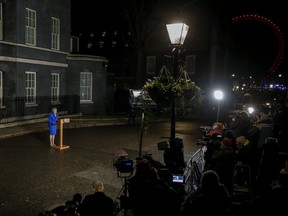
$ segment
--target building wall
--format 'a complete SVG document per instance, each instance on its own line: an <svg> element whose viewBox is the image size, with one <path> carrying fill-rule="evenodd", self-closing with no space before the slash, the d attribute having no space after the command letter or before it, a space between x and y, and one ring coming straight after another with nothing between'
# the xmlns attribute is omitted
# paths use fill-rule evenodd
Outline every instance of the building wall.
<svg viewBox="0 0 288 216"><path fill-rule="evenodd" d="M107 97L112 98L111 93L111 85L109 97L107 94L107 58L92 56L76 56L70 55L71 11L71 0L10 0L8 1L3 1L3 40L0 40L0 71L3 72L3 107L0 107L1 123L4 117L14 119L30 118L44 115L51 111L51 107L56 106L60 111L68 113L99 114L106 113L111 102ZM80 103L80 72L88 71L93 73L93 100L89 103ZM25 44L25 18L26 8L36 11L36 45L34 46ZM36 72L36 102L33 106L25 104L25 89L26 85L25 80L25 72ZM51 16L60 20L60 50L55 50L51 49ZM60 89L59 96L60 100L58 104L51 103L51 73L59 74L60 81L59 85Z"/></svg>
<svg viewBox="0 0 288 216"><path fill-rule="evenodd" d="M8 67L2 66L4 74L4 80L8 79L14 85L4 85L4 92L6 97L16 96L18 97L25 96L25 85L24 78L26 70L27 71L37 72L37 95L46 96L50 96L51 73L61 73L60 79L61 83L60 88L60 93L65 96L66 92L66 82L62 82L66 80L67 62L66 57L70 49L70 18L71 4L70 0L64 0L60 1L54 0L42 0L40 5L38 1L33 0L17 1L5 1L3 4L4 40L0 42L0 56L2 56L2 63L9 65L16 64L12 67ZM36 11L36 46L30 46L25 44L25 14L26 8L28 8ZM60 19L60 50L51 50L51 16ZM15 75L13 80L13 74Z"/></svg>
<svg viewBox="0 0 288 216"><path fill-rule="evenodd" d="M3 83L4 93L4 97L16 97L16 90L17 88L16 81L15 77L17 77L16 68L16 64L11 62L0 62L0 71L4 72L3 73Z"/></svg>
<svg viewBox="0 0 288 216"><path fill-rule="evenodd" d="M17 32L17 28L16 24L17 22L16 17L17 19L16 6L17 0L10 0L12 1L7 1L2 3L3 7L3 27L4 37L4 41L11 42L15 42L17 37L16 30Z"/></svg>
<svg viewBox="0 0 288 216"><path fill-rule="evenodd" d="M74 94L79 95L80 91L80 72L90 72L93 74L92 89L92 102L82 103L80 101L80 107L81 113L85 115L98 114L105 114L107 110L107 103L108 99L107 90L107 71L106 66L109 61L105 58L97 56L79 55L72 55L72 54L67 57L68 61L69 69L69 73L67 77L67 83L69 83L69 88L67 88L67 94L74 95Z"/></svg>
<svg viewBox="0 0 288 216"><path fill-rule="evenodd" d="M55 67L48 67L44 65L26 64L21 63L17 63L17 81L18 79L17 86L17 97L25 97L25 72L27 71L32 72L36 72L36 86L37 96L47 96L49 97L51 93L51 73L58 73L60 77L60 95L66 95L66 83L66 77L67 71L66 73L67 68Z"/></svg>
<svg viewBox="0 0 288 216"><path fill-rule="evenodd" d="M54 17L60 19L61 29L60 28L61 35L61 39L60 43L61 45L60 50L65 52L69 52L70 48L70 40L69 42L71 27L71 0L60 0L62 1L54 0L41 0L41 2L33 0L27 0L23 1L17 1L17 10L16 8L17 18L16 26L17 32L17 37L16 39L18 43L25 44L25 34L22 33L25 32L25 7L36 11L37 19L37 39L36 46L39 47L51 49L51 17Z"/></svg>

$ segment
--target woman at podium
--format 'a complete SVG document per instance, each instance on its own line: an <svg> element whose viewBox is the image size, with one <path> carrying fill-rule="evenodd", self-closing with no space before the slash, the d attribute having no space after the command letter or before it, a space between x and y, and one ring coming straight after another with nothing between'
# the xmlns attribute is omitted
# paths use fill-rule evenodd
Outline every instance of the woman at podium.
<svg viewBox="0 0 288 216"><path fill-rule="evenodd" d="M57 128L58 118L57 108L53 107L55 108L52 108L52 112L49 114L48 119L49 134L50 144L51 147L55 147L56 146L55 143L55 136L57 132Z"/></svg>

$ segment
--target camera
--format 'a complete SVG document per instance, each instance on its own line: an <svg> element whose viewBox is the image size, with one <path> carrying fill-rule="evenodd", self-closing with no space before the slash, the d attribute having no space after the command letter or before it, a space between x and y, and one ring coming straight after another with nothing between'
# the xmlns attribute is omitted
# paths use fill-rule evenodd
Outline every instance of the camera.
<svg viewBox="0 0 288 216"><path fill-rule="evenodd" d="M133 164L134 166L133 160L130 159L126 157L120 156L122 157L120 157L115 161L114 165L118 172L123 173L132 173L134 168Z"/></svg>
<svg viewBox="0 0 288 216"><path fill-rule="evenodd" d="M173 174L172 177L172 183L184 183L185 181L185 177L186 176L182 175Z"/></svg>

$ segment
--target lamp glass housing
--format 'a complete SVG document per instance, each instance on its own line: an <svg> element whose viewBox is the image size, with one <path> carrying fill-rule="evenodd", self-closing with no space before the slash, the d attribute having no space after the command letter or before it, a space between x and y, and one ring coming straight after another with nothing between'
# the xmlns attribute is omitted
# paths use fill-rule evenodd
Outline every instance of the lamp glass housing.
<svg viewBox="0 0 288 216"><path fill-rule="evenodd" d="M175 23L173 24L167 24L166 26L169 36L170 40L172 45L183 45L184 42L188 32L189 26L183 23Z"/></svg>

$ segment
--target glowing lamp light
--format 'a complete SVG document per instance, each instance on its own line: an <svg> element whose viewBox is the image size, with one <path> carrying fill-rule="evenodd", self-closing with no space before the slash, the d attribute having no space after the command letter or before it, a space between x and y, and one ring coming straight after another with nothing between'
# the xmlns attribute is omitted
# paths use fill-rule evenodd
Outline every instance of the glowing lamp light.
<svg viewBox="0 0 288 216"><path fill-rule="evenodd" d="M183 45L184 42L188 32L189 26L183 23L176 23L174 24L167 24L166 26L169 36L170 40L172 45Z"/></svg>
<svg viewBox="0 0 288 216"><path fill-rule="evenodd" d="M224 99L223 98L223 92L220 90L216 90L215 92L214 90L214 95L215 99L220 100Z"/></svg>
<svg viewBox="0 0 288 216"><path fill-rule="evenodd" d="M220 103L224 96L223 93L223 91L219 90L215 90L214 92L214 96L217 101L218 99L218 107L217 116L217 120L216 120L218 123L219 119L220 107Z"/></svg>
<svg viewBox="0 0 288 216"><path fill-rule="evenodd" d="M248 113L251 114L254 112L254 108L252 107L248 107Z"/></svg>

